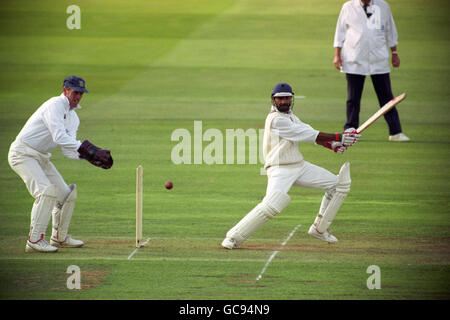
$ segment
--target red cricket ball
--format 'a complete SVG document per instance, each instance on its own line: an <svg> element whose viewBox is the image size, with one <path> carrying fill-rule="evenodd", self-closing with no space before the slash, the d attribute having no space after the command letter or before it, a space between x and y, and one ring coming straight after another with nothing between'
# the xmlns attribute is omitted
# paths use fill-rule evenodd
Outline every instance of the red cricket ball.
<svg viewBox="0 0 450 320"><path fill-rule="evenodd" d="M170 190L171 189L173 188L173 183L169 181L165 182L165 188Z"/></svg>

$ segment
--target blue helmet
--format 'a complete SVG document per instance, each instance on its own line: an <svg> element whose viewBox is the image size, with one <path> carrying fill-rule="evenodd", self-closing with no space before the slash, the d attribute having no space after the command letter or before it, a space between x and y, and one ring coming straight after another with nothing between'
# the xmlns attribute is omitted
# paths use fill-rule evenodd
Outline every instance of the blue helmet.
<svg viewBox="0 0 450 320"><path fill-rule="evenodd" d="M294 93L291 86L289 84L285 83L279 83L273 88L271 96L273 97L277 97L294 96Z"/></svg>
<svg viewBox="0 0 450 320"><path fill-rule="evenodd" d="M63 84L64 87L68 87L78 92L84 92L88 93L89 92L85 87L85 80L80 77L76 76L70 76L66 78L65 77Z"/></svg>
<svg viewBox="0 0 450 320"><path fill-rule="evenodd" d="M275 106L277 110L284 113L288 113L292 108L294 104L294 93L291 86L289 84L285 83L279 83L273 88L271 96L272 98L272 102L273 106ZM275 98L280 98L282 97L292 97L289 102L282 102L278 104L276 103Z"/></svg>

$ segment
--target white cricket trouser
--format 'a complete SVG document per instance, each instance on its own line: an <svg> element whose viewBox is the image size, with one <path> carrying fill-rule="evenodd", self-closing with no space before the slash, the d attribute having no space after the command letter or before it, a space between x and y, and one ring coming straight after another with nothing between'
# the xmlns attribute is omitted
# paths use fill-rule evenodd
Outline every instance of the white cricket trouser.
<svg viewBox="0 0 450 320"><path fill-rule="evenodd" d="M274 190L279 190L287 194L293 185L323 190L333 190L338 182L338 177L327 170L318 166L305 161L303 161L301 165L290 165L269 167L267 171L268 181L266 192L266 194L270 194Z"/></svg>
<svg viewBox="0 0 450 320"><path fill-rule="evenodd" d="M11 145L8 156L8 160L11 167L23 180L29 192L35 199L39 197L45 189L51 185L55 186L57 190L57 201L62 202L71 191L71 190L66 183L58 171L50 160L51 153L42 153L28 146L20 141L15 140Z"/></svg>
<svg viewBox="0 0 450 320"><path fill-rule="evenodd" d="M15 140L11 145L8 156L8 160L11 167L23 180L29 192L35 199L31 212L31 219L30 232L27 240L34 243L44 238L52 212L58 213L65 199L71 192L71 190L50 160L51 153L42 153L32 148L20 141Z"/></svg>
<svg viewBox="0 0 450 320"><path fill-rule="evenodd" d="M270 167L267 171L268 181L265 199L260 203L243 218L231 229L227 233L227 238L232 238L237 246L244 241L254 232L280 212L288 205L290 199L288 195L290 188L294 185L324 190L328 193L334 193L338 181L338 177L330 172L322 168L305 161L300 164L276 166Z"/></svg>

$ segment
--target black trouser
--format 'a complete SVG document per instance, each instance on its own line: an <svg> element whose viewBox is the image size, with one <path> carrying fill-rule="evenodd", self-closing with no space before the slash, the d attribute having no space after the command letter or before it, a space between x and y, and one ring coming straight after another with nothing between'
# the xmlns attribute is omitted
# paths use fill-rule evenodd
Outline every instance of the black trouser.
<svg viewBox="0 0 450 320"><path fill-rule="evenodd" d="M346 106L347 121L344 126L344 129L351 128L358 128L359 124L360 103L364 85L365 77L364 75L350 74L346 74L347 84L347 90L348 94ZM382 74L371 75L372 82L381 108L382 106L394 98L391 88L390 77L390 73ZM392 135L402 132L399 116L396 108L395 107L383 116L384 117L389 127L389 134Z"/></svg>

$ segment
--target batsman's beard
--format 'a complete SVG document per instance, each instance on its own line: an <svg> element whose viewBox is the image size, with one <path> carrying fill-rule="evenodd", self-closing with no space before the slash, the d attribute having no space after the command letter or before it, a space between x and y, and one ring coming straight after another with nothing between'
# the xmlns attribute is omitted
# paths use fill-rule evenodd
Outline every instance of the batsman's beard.
<svg viewBox="0 0 450 320"><path fill-rule="evenodd" d="M292 103L288 103L290 104L283 104L275 105L275 107L276 107L278 111L285 113L289 112L290 108L291 110Z"/></svg>
<svg viewBox="0 0 450 320"><path fill-rule="evenodd" d="M293 109L294 104L295 100L293 95L290 101L291 102L288 102L284 101L278 104L276 104L276 101L273 97L272 99L272 103L279 112L286 113Z"/></svg>

